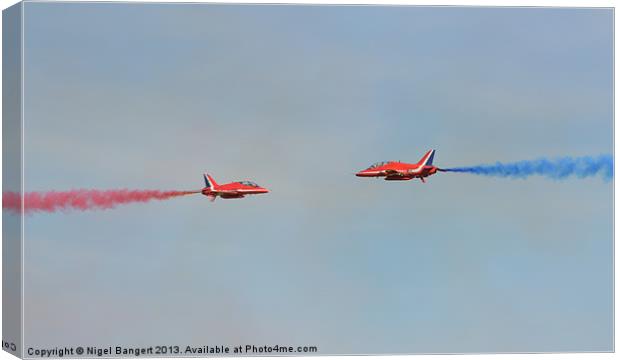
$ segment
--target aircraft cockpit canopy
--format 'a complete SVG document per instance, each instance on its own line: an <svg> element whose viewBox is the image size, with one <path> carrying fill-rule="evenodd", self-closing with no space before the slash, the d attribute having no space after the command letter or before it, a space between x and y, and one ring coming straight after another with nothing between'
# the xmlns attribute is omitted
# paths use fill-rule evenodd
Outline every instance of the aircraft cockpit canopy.
<svg viewBox="0 0 620 360"><path fill-rule="evenodd" d="M250 181L240 181L239 183L243 185L254 187L258 187L260 186L255 183Z"/></svg>
<svg viewBox="0 0 620 360"><path fill-rule="evenodd" d="M382 166L386 165L391 162L389 161L385 161L381 162L378 162L371 165L368 169L376 168Z"/></svg>

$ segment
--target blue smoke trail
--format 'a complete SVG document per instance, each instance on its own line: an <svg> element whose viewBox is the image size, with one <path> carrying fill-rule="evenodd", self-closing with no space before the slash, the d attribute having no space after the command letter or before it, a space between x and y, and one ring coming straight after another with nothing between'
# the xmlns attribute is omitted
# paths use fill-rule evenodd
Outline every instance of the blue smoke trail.
<svg viewBox="0 0 620 360"><path fill-rule="evenodd" d="M444 171L467 173L489 176L493 176L515 178L526 178L532 175L539 175L559 180L574 176L578 178L590 177L600 175L606 181L612 180L613 175L613 159L611 155L602 155L595 157L588 156L575 158L567 157L559 158L550 160L545 158L527 161L522 161L511 163L501 163L464 167L460 167L440 169Z"/></svg>

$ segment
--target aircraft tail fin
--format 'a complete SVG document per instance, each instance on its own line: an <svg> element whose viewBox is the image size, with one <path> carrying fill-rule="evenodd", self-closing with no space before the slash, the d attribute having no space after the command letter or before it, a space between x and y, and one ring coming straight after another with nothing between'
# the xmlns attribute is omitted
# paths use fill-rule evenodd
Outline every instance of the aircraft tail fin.
<svg viewBox="0 0 620 360"><path fill-rule="evenodd" d="M433 148L432 150L430 150L422 157L418 163L418 164L425 165L432 165L433 159L434 159L435 151Z"/></svg>
<svg viewBox="0 0 620 360"><path fill-rule="evenodd" d="M215 189L218 185L215 181L209 174L205 173L203 174L204 178L206 187L207 187L211 189Z"/></svg>

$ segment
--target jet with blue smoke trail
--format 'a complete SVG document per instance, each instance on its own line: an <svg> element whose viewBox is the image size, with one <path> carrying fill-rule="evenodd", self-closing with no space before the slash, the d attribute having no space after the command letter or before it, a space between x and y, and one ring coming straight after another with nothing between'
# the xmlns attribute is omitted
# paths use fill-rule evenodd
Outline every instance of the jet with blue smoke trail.
<svg viewBox="0 0 620 360"><path fill-rule="evenodd" d="M538 175L547 177L558 180L562 180L571 177L582 178L600 176L606 181L613 179L613 159L612 155L600 155L595 157L588 156L580 157L566 157L551 159L544 158L507 163L498 162L494 164L479 165L475 166L438 169L439 171L450 172L470 173L478 175L502 177L523 179L533 175Z"/></svg>
<svg viewBox="0 0 620 360"><path fill-rule="evenodd" d="M404 181L419 178L423 183L425 182L424 178L435 174L439 169L432 164L435 152L436 151L431 149L416 163L414 164L397 161L386 161L375 163L369 167L356 173L356 176L361 177L382 177L386 180L391 181Z"/></svg>

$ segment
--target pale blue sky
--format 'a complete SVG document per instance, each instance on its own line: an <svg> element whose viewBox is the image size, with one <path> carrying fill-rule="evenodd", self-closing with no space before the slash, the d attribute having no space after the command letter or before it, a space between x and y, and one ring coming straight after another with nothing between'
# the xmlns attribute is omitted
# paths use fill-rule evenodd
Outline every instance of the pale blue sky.
<svg viewBox="0 0 620 360"><path fill-rule="evenodd" d="M81 188L194 189L202 187L201 173L207 169L220 182L249 178L273 191L265 196L212 203L200 195L165 202L124 206L114 210L32 215L25 222L25 346L77 344L112 345L275 343L318 346L321 353L372 353L565 351L612 351L612 183L596 179L557 181L535 177L523 181L438 173L426 183L358 179L352 173L374 162L391 159L416 162L428 148L437 148L435 163L443 167L564 155L595 155L612 152L612 10L602 9L186 5L182 4L72 4L28 2L25 6L25 179L26 191Z"/></svg>

